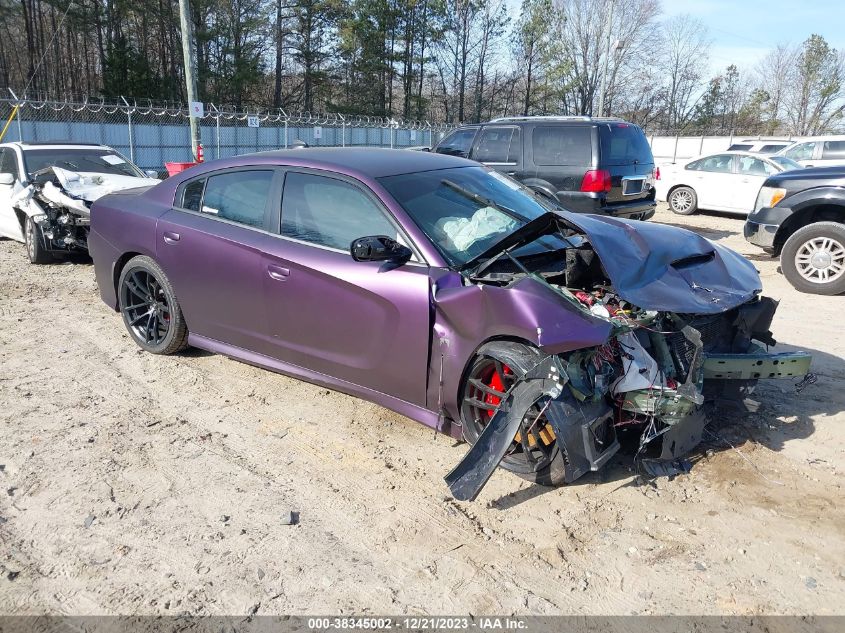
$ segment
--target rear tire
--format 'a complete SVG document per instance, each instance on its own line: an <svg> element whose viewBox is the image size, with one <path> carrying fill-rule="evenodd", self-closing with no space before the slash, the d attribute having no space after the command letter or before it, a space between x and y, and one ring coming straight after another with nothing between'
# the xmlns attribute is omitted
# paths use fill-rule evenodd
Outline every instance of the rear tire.
<svg viewBox="0 0 845 633"><path fill-rule="evenodd" d="M781 252L781 268L784 275L791 285L801 292L822 295L836 295L845 293L845 225L835 222L824 221L811 224L801 228L788 238Z"/></svg>
<svg viewBox="0 0 845 633"><path fill-rule="evenodd" d="M152 258L145 256L136 256L127 262L121 273L118 285L118 293L120 309L126 327L131 337L139 347L150 353L167 355L181 351L187 347L188 330L174 291L164 272Z"/></svg>
<svg viewBox="0 0 845 633"><path fill-rule="evenodd" d="M671 210L678 215L693 215L697 210L697 193L690 187L682 186L674 189L668 196L668 203Z"/></svg>
<svg viewBox="0 0 845 633"><path fill-rule="evenodd" d="M485 395L470 380L480 380L486 385L490 384L484 377L492 365L497 373L501 371L502 381L511 381L503 387L507 388L524 376L527 371L535 366L540 357L538 349L523 344L503 341L490 343L481 347L471 365L461 393L461 413L463 434L467 443L474 444L490 418L484 419L484 412L468 403ZM536 461L532 462L524 453L521 443L514 440L514 452L503 459L500 466L526 480L542 485L559 486L565 484L565 454L556 438L547 445L539 433L534 433L535 449L530 451ZM536 420L541 407L536 405L526 413L530 420Z"/></svg>
<svg viewBox="0 0 845 633"><path fill-rule="evenodd" d="M34 221L31 217L27 216L24 225L24 236L27 253L30 263L35 264L47 264L53 261L53 256L45 247L43 233L39 224Z"/></svg>

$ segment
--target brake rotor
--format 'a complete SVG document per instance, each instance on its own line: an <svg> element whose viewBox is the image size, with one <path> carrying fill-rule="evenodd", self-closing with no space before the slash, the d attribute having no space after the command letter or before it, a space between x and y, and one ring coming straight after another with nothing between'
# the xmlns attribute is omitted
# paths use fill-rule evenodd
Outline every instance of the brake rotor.
<svg viewBox="0 0 845 633"><path fill-rule="evenodd" d="M553 428L545 419L539 420L532 418L532 410L526 413L529 430L527 434L527 440L529 448L534 448L539 441L545 446L549 446L554 443L556 437ZM492 374L485 383L490 388L501 393L505 393L506 389L502 380L497 372L493 370ZM497 407L501 401L500 397L487 393L484 398L484 402ZM503 364L502 368L505 375L512 375L512 371L508 366ZM521 432L517 432L514 438L514 442L521 443ZM494 410L488 410L487 413L488 418L492 418L495 412Z"/></svg>

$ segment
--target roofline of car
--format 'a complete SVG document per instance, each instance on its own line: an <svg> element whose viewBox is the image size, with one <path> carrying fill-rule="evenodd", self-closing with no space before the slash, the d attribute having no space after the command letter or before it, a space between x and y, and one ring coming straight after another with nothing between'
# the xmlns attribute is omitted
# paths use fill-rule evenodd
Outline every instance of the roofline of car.
<svg viewBox="0 0 845 633"><path fill-rule="evenodd" d="M110 147L101 143L66 141L12 141L0 144L0 145L5 146L34 147Z"/></svg>
<svg viewBox="0 0 845 633"><path fill-rule="evenodd" d="M576 115L556 116L558 115L543 115L541 116L521 116L501 117L493 119L485 123L479 125L499 123L518 122L528 122L535 121L552 122L556 121L565 122L595 122L599 123L620 122L625 122L623 119L615 117L596 117Z"/></svg>

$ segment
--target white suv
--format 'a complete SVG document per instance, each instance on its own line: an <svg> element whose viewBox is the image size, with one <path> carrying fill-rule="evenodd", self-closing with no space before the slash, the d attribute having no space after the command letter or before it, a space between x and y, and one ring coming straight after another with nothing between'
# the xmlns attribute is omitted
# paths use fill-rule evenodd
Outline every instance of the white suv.
<svg viewBox="0 0 845 633"><path fill-rule="evenodd" d="M845 165L845 135L831 135L805 138L780 151L777 155L784 156L794 160L805 167L824 167Z"/></svg>
<svg viewBox="0 0 845 633"><path fill-rule="evenodd" d="M743 151L767 155L775 154L792 144L792 141L783 139L746 139L742 141L735 141L728 149L728 151Z"/></svg>

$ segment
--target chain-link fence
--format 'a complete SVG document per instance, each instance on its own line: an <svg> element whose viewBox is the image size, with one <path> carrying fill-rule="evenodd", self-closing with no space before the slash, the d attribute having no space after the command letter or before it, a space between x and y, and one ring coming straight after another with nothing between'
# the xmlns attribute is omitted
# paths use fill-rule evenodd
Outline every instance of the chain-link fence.
<svg viewBox="0 0 845 633"><path fill-rule="evenodd" d="M3 141L63 141L100 143L116 149L144 169L162 170L165 162L188 162L192 160L188 109L130 102L121 98L118 102L92 101L78 102L18 99L0 99L0 130L9 122ZM273 112L240 111L207 103L199 120L201 139L207 160L288 147L297 140L312 146L364 146L402 148L434 145L447 133L451 126L421 121L335 114L293 114L280 110Z"/></svg>

